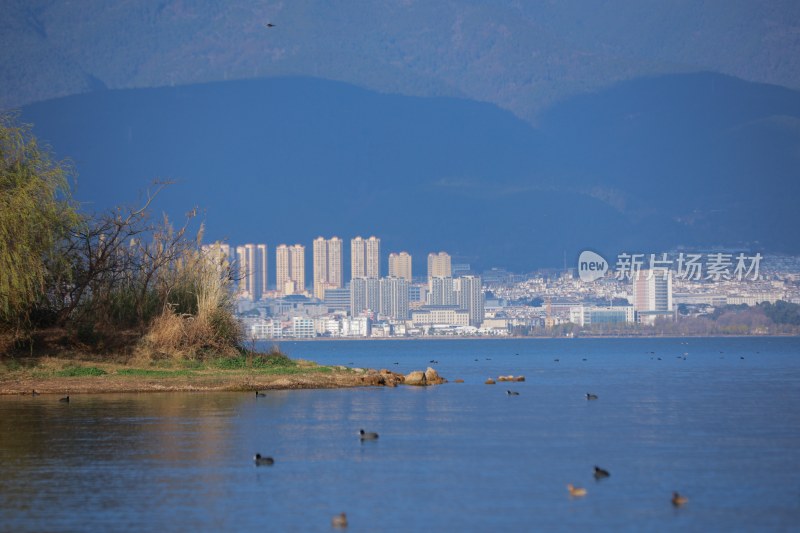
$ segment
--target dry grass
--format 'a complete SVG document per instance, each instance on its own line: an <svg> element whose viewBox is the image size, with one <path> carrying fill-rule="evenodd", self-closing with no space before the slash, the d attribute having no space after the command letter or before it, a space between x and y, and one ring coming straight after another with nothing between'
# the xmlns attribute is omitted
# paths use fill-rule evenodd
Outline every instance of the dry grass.
<svg viewBox="0 0 800 533"><path fill-rule="evenodd" d="M222 338L218 335L209 319L204 316L177 315L171 311L167 311L154 320L148 332L144 337L142 345L139 351L140 355L150 353L150 357L155 359L168 357L174 359L204 359L211 355L215 357L224 356L236 356L239 352L238 347L226 338Z"/></svg>

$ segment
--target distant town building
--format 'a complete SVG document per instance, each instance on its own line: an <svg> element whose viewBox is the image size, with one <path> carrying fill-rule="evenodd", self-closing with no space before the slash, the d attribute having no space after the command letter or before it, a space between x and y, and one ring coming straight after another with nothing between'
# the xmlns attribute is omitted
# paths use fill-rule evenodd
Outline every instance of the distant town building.
<svg viewBox="0 0 800 533"><path fill-rule="evenodd" d="M361 277L351 280L350 289L351 315L354 317L358 316L367 311L374 313L379 312L380 300L380 284L378 279L374 278Z"/></svg>
<svg viewBox="0 0 800 533"><path fill-rule="evenodd" d="M365 255L366 253L365 261L366 277L371 278L380 278L380 239L373 236L366 240Z"/></svg>
<svg viewBox="0 0 800 533"><path fill-rule="evenodd" d="M267 290L266 278L267 274L267 248L265 244L247 244L236 247L238 270L237 274L238 282L237 297L253 300L257 300L262 298Z"/></svg>
<svg viewBox="0 0 800 533"><path fill-rule="evenodd" d="M397 320L407 320L409 309L408 293L408 280L398 277L385 277L380 280L380 314L386 317Z"/></svg>
<svg viewBox="0 0 800 533"><path fill-rule="evenodd" d="M313 272L314 296L319 299L324 299L326 289L336 289L342 287L342 241L337 236L327 240L322 237L319 237L313 241Z"/></svg>
<svg viewBox="0 0 800 533"><path fill-rule="evenodd" d="M463 310L459 310L456 306L427 306L419 310L412 311L412 321L414 325L420 326L424 325L433 326L469 326L470 322L469 313Z"/></svg>
<svg viewBox="0 0 800 533"><path fill-rule="evenodd" d="M634 306L629 305L625 306L602 307L581 305L570 308L570 322L577 325L584 327L607 324L608 325L631 323L635 323L635 315Z"/></svg>
<svg viewBox="0 0 800 533"><path fill-rule="evenodd" d="M343 311L350 311L350 288L326 289L324 295L324 303L328 309Z"/></svg>
<svg viewBox="0 0 800 533"><path fill-rule="evenodd" d="M470 325L479 327L484 319L484 296L482 290L482 285L481 278L477 276L464 276L457 279L459 283L458 300L459 308L468 312Z"/></svg>
<svg viewBox="0 0 800 533"><path fill-rule="evenodd" d="M454 280L450 277L441 277L437 276L430 279L430 291L428 295L428 301L429 305L437 306L446 305L444 306L456 305L458 304L456 293L454 289Z"/></svg>
<svg viewBox="0 0 800 533"><path fill-rule="evenodd" d="M365 250L365 242L363 238L359 236L351 239L351 280L353 279L366 277L366 272L365 261L366 257Z"/></svg>
<svg viewBox="0 0 800 533"><path fill-rule="evenodd" d="M411 284L412 278L412 259L411 255L404 251L398 254L393 252L389 256L389 276L394 277L403 278Z"/></svg>
<svg viewBox="0 0 800 533"><path fill-rule="evenodd" d="M444 252L439 252L438 254L434 253L430 253L428 256L428 269L427 274L429 280L436 277L443 277L448 278L452 277L451 260L450 255Z"/></svg>
<svg viewBox="0 0 800 533"><path fill-rule="evenodd" d="M641 270L634 275L632 280L633 288L633 305L640 323L653 324L657 317L674 317L672 293L672 271L667 269L659 269L657 270Z"/></svg>
<svg viewBox="0 0 800 533"><path fill-rule="evenodd" d="M281 296L296 294L302 294L305 290L305 263L304 246L297 244L290 246L281 243L276 249L276 289Z"/></svg>
<svg viewBox="0 0 800 533"><path fill-rule="evenodd" d="M358 236L351 240L351 279L365 277L378 279L380 276L380 239L374 236L364 240L362 237Z"/></svg>

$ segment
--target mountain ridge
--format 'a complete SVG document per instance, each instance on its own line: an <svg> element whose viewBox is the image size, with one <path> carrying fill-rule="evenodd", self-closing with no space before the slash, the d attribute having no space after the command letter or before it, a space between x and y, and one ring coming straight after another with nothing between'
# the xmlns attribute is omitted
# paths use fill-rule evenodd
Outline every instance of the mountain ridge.
<svg viewBox="0 0 800 533"><path fill-rule="evenodd" d="M343 237L378 235L383 239L383 255L405 249L414 254L417 273L429 251L445 250L480 267L504 266L518 270L555 265L589 247L609 257L621 251L655 253L679 246L728 245L800 253L800 236L775 230L796 224L792 200L800 193L797 160L800 148L800 92L747 82L711 73L636 79L553 106L536 127L493 105L463 99L411 97L378 93L340 82L306 78L221 82L185 87L98 92L34 104L23 109L22 118L35 124L35 133L61 156L73 157L79 176L76 198L99 208L131 200L154 178L177 178L179 183L165 191L158 203L175 218L196 204L206 209L207 238L238 242L309 243L318 235ZM686 103L683 94L695 94L694 103ZM649 194L648 178L659 180ZM759 106L742 106L747 101L760 102Z"/></svg>

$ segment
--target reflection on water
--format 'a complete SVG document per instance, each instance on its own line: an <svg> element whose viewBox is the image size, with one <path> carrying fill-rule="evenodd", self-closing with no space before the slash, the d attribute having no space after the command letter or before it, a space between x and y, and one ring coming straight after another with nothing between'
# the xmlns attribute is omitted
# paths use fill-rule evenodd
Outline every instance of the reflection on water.
<svg viewBox="0 0 800 533"><path fill-rule="evenodd" d="M239 530L330 531L330 517L345 510L351 531L629 529L758 530L791 528L800 518L800 411L793 406L800 382L800 341L793 339L693 339L688 347L668 338L635 340L330 343L297 343L283 347L293 355L326 363L353 361L356 366L388 367L404 371L424 367L434 357L443 376L464 378L466 383L427 388L273 391L258 399L251 393L175 393L76 395L68 405L49 395L0 397L0 531L144 530ZM527 382L486 386L482 380L504 374L526 374ZM668 502L673 489L688 495L690 502L678 511ZM274 467L255 467L251 458L256 451L276 458ZM588 495L578 500L568 498L566 483L587 487ZM611 478L597 482L591 474L595 464L611 471ZM360 442L359 428L380 433L377 442ZM585 392L597 393L598 401L586 402ZM520 396L507 396L508 387L520 392Z"/></svg>

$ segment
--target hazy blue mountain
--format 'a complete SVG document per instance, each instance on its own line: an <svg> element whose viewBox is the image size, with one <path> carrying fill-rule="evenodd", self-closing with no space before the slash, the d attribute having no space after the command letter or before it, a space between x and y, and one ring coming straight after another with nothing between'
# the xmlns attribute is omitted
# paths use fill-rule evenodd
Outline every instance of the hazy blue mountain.
<svg viewBox="0 0 800 533"><path fill-rule="evenodd" d="M157 204L175 216L197 205L205 209L207 240L227 239L233 242L301 243L309 247L315 236L380 236L384 252L407 250L414 255L416 272L422 272L426 253L443 249L480 267L503 266L518 270L561 265L565 253L570 264L581 249L592 248L612 256L621 251L658 253L677 245L724 245L800 253L795 201L800 191L800 92L711 74L692 74L639 79L562 102L542 115L538 128L493 105L452 98L421 98L377 93L342 83L306 78L240 81L171 88L95 92L30 105L23 110L23 119L35 123L35 132L60 154L72 158L79 173L76 198L98 208L134 200L152 178L176 179Z"/></svg>
<svg viewBox="0 0 800 533"><path fill-rule="evenodd" d="M451 96L491 102L534 123L540 111L567 97L646 75L714 70L748 80L800 88L800 3L790 0L732 0L725 2L610 0L558 1L479 0L338 2L303 0L285 2L148 0L140 1L84 0L78 3L47 0L3 0L0 7L0 110L54 97L101 89L141 88L277 76L307 76L342 81L381 92L421 96Z"/></svg>

